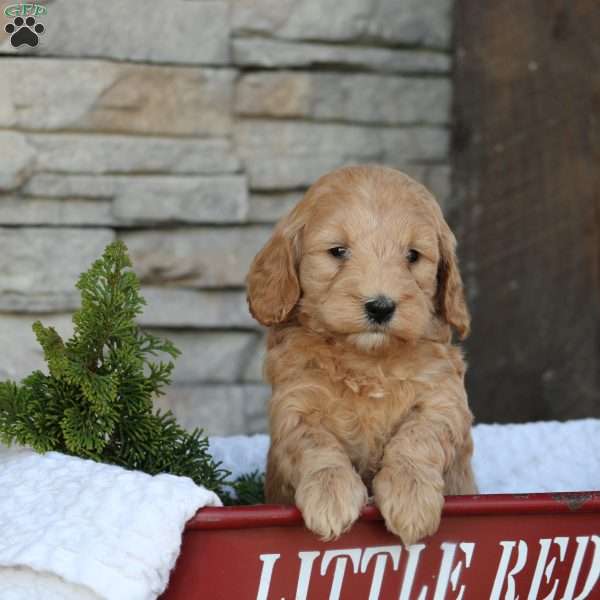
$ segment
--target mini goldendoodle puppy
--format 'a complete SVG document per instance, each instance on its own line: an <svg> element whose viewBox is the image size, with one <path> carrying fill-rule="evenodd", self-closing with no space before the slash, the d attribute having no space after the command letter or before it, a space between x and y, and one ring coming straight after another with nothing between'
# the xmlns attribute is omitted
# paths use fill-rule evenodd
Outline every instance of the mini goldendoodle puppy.
<svg viewBox="0 0 600 600"><path fill-rule="evenodd" d="M465 366L460 349L451 343L452 327L462 340L469 333L469 319L455 253L456 240L428 189L397 170L378 166L357 166L339 169L319 179L291 212L279 222L270 240L254 259L248 277L248 299L252 316L270 328L265 373L273 388L270 410L271 447L269 452L266 481L267 502L297 504L308 528L326 540L337 537L353 524L372 493L389 529L407 545L437 531L445 494L470 494L476 492L470 461L473 447L470 430L472 419L463 382Z"/></svg>

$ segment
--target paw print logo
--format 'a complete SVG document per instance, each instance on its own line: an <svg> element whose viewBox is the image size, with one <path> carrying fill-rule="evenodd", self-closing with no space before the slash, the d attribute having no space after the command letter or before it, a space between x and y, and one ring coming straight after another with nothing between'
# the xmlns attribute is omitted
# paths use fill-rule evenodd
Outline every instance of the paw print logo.
<svg viewBox="0 0 600 600"><path fill-rule="evenodd" d="M18 47L25 44L34 47L38 45L39 41L39 35L43 34L45 28L43 24L37 23L34 17L30 16L25 19L17 15L12 23L8 23L5 27L5 31L11 35L10 42L13 47Z"/></svg>

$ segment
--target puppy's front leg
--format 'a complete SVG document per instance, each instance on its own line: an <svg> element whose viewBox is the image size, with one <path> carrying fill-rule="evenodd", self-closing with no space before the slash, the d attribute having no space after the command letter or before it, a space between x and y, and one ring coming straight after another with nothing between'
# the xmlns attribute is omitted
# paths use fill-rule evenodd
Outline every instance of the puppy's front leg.
<svg viewBox="0 0 600 600"><path fill-rule="evenodd" d="M273 435L267 472L267 501L277 500L286 488L294 494L294 501L301 511L307 528L325 540L334 539L350 528L356 520L367 501L367 490L337 438L321 426L297 419L293 427L283 428L282 435Z"/></svg>
<svg viewBox="0 0 600 600"><path fill-rule="evenodd" d="M472 418L465 399L459 397L452 400L442 396L433 396L418 403L385 448L381 469L375 477L373 483L374 497L389 530L399 536L405 545L410 545L422 538L432 534L438 529L444 500L444 475L453 463L458 449L463 447L468 436Z"/></svg>

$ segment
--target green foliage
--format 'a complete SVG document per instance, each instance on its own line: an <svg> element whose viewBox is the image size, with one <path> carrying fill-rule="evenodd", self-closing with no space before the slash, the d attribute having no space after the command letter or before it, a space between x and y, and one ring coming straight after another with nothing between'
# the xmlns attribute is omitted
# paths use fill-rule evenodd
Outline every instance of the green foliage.
<svg viewBox="0 0 600 600"><path fill-rule="evenodd" d="M156 359L160 354L175 359L179 352L172 343L141 331L134 321L145 304L124 243L116 242L107 247L102 258L80 277L77 286L81 294L81 308L73 315L74 334L66 343L54 329L37 322L32 327L43 350L49 373L35 371L19 384L10 381L0 382L0 440L6 444L17 443L29 446L40 452L52 450L155 474L163 472L190 477L197 483L220 493L229 473L216 464L208 451L208 441L198 429L190 434L177 424L172 414L153 411L153 397L162 395L170 382L174 364Z"/></svg>
<svg viewBox="0 0 600 600"><path fill-rule="evenodd" d="M264 474L257 471L251 473L242 475L231 485L233 493L224 492L221 497L225 505L244 505L265 504L264 486L265 480Z"/></svg>

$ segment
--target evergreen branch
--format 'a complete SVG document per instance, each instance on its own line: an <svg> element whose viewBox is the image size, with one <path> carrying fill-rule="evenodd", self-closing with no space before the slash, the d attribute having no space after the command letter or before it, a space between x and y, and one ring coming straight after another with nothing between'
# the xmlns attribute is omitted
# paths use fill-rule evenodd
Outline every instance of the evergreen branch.
<svg viewBox="0 0 600 600"><path fill-rule="evenodd" d="M140 294L140 284L133 270L125 245L119 241L108 246L101 257L79 278L77 286L81 294L81 307L73 315L74 335L65 343L53 328L34 322L33 329L43 350L50 374L36 371L19 384L9 381L0 383L0 440L8 444L17 443L30 446L40 452L53 450L155 474L164 472L191 477L197 483L221 494L230 474L214 461L208 450L208 440L200 430L188 432L178 425L172 413L153 412L153 399L161 395L171 382L173 362L153 361L159 355L174 359L181 353L171 342L141 331L135 321L146 303Z"/></svg>
<svg viewBox="0 0 600 600"><path fill-rule="evenodd" d="M265 474L257 471L248 474L244 474L239 477L231 485L232 492L223 491L222 498L224 505L244 505L265 504L265 498L264 488L265 478Z"/></svg>

